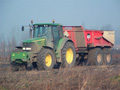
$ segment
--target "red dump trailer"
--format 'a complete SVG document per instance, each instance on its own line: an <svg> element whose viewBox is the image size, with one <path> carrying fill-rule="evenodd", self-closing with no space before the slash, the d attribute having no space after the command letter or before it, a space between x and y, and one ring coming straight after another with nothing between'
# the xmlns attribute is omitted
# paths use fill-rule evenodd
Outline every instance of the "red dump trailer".
<svg viewBox="0 0 120 90"><path fill-rule="evenodd" d="M63 28L64 36L69 38L70 39L74 42L75 50L76 48L76 53L78 54L78 58L81 59L81 58L83 59L84 57L84 60L86 63L85 59L87 60L87 64L90 65L94 65L98 64L96 65L107 64L111 64L112 59L111 48L113 47L114 43L114 33L115 33L114 31L110 31L96 30L86 30L81 26L63 26ZM78 61L80 61L79 59Z"/></svg>

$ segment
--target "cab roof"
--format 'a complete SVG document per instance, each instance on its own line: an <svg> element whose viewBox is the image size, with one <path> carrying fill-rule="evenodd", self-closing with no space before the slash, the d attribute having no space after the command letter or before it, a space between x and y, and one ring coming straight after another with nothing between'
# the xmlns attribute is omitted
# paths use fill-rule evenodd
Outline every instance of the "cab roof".
<svg viewBox="0 0 120 90"><path fill-rule="evenodd" d="M37 23L33 25L52 25L59 26L57 25L62 26L62 24L53 23L55 24L51 23Z"/></svg>

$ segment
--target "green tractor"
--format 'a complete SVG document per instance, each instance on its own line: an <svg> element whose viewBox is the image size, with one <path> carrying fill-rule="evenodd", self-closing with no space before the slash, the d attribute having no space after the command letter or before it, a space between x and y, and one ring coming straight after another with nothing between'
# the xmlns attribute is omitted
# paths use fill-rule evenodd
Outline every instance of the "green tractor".
<svg viewBox="0 0 120 90"><path fill-rule="evenodd" d="M11 61L12 69L14 70L18 70L25 69L30 66L33 66L33 68L37 68L39 70L46 70L54 68L54 65L60 64L62 68L63 67L69 67L74 66L75 62L76 54L76 52L73 41L63 35L63 28L61 24L57 24L53 22L54 23L41 23L33 24L33 22L31 22L30 29L30 36L31 38L29 40L23 41L23 43L22 47L16 47L17 49L11 53ZM24 31L24 27L22 27L23 32Z"/></svg>

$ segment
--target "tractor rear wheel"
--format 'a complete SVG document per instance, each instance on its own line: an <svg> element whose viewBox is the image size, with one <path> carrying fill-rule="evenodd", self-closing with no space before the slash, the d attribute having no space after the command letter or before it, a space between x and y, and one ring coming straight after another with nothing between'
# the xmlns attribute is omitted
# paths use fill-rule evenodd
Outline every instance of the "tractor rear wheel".
<svg viewBox="0 0 120 90"><path fill-rule="evenodd" d="M104 58L104 64L109 65L111 65L112 60L112 56L111 49L107 48L105 48L104 50L103 48Z"/></svg>
<svg viewBox="0 0 120 90"><path fill-rule="evenodd" d="M75 63L76 53L75 48L72 42L66 42L66 43L63 48L61 54L62 52L62 60L61 67L71 67L75 65Z"/></svg>
<svg viewBox="0 0 120 90"><path fill-rule="evenodd" d="M50 49L48 49L42 48L38 54L37 59L37 69L40 70L48 70L53 68L55 63L55 56L54 52Z"/></svg>
<svg viewBox="0 0 120 90"><path fill-rule="evenodd" d="M88 54L88 60L87 65L102 65L103 63L103 53L101 49L99 48L93 48L95 49L91 49Z"/></svg>

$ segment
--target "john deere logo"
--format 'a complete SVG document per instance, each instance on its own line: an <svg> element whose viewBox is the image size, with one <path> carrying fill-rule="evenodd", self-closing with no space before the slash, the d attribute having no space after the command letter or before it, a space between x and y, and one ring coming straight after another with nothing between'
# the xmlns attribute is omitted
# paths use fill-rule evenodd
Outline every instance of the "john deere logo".
<svg viewBox="0 0 120 90"><path fill-rule="evenodd" d="M41 45L43 46L44 45L44 41L41 41Z"/></svg>
<svg viewBox="0 0 120 90"><path fill-rule="evenodd" d="M88 32L87 36L87 40L90 41L91 36Z"/></svg>
<svg viewBox="0 0 120 90"><path fill-rule="evenodd" d="M15 56L15 54L12 54L12 56Z"/></svg>
<svg viewBox="0 0 120 90"><path fill-rule="evenodd" d="M25 56L24 52L23 55L24 56Z"/></svg>

